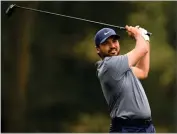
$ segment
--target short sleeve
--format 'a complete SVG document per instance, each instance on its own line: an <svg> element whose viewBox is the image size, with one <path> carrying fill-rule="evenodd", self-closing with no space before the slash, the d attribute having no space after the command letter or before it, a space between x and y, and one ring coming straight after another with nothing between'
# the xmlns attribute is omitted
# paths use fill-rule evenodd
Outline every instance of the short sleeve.
<svg viewBox="0 0 177 134"><path fill-rule="evenodd" d="M116 76L120 76L126 72L126 71L130 70L130 68L128 62L128 56L126 55L121 55L117 56L108 57L104 60L106 60L106 67L113 75L116 74Z"/></svg>

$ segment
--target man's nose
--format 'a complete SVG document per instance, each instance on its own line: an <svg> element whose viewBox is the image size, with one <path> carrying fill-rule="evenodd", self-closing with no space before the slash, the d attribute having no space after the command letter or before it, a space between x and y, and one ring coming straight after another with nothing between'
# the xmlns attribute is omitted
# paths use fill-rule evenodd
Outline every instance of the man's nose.
<svg viewBox="0 0 177 134"><path fill-rule="evenodd" d="M110 47L112 48L116 48L116 44L112 43L110 43Z"/></svg>

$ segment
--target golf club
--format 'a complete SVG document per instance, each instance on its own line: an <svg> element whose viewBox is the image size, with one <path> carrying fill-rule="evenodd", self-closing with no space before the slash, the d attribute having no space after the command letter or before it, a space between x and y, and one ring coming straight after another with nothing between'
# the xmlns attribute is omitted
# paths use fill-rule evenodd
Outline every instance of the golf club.
<svg viewBox="0 0 177 134"><path fill-rule="evenodd" d="M50 12L42 10L34 9L35 8L23 7L15 4L11 4L7 9L6 11L6 15L11 16L15 9L16 8L20 8L22 9L34 11L48 14L60 16L73 19L84 21L92 23L100 24L103 25L117 28L121 30L126 30L125 27L118 26L110 24L99 22L86 19L76 17L72 16L70 16L62 14ZM151 36L152 33L148 32L146 33L148 34L146 35Z"/></svg>

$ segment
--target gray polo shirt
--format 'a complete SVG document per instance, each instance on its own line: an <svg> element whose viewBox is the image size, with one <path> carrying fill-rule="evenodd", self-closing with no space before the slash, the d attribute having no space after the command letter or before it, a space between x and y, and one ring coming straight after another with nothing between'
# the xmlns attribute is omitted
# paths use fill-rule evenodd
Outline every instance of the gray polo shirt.
<svg viewBox="0 0 177 134"><path fill-rule="evenodd" d="M150 118L151 116L151 112L150 108L149 103L144 90L140 82L134 74L128 64L128 59L127 55L120 55L118 56L106 57L104 60L97 62L97 73L102 89L105 98L108 104L111 118L118 117L125 118L129 118L133 119L138 118Z"/></svg>

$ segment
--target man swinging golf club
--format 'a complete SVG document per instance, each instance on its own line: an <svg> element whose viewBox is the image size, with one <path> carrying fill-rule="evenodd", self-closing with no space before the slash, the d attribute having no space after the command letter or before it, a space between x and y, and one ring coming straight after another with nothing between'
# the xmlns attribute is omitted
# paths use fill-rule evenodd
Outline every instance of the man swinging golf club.
<svg viewBox="0 0 177 134"><path fill-rule="evenodd" d="M98 55L103 59L97 63L97 72L104 95L109 107L110 112L111 120L110 132L155 132L155 129L152 123L151 112L147 98L143 88L139 80L137 79L143 79L147 77L149 70L149 63L150 61L149 56L150 52L149 45L149 37L151 33L144 29L139 27L132 27L130 26L122 27L100 22L85 19L47 11L27 7L23 7L15 4L12 4L7 8L6 13L8 16L12 15L12 12L17 8L53 15L55 15L72 19L108 26L115 27L121 30L127 30L130 36L132 36L136 41L136 45L134 49L128 53L123 55L119 55L120 49L118 40L120 36L115 33L115 31L109 28L104 28L97 32L95 36L95 43Z"/></svg>
<svg viewBox="0 0 177 134"><path fill-rule="evenodd" d="M143 87L139 80L139 79L143 79L147 78L149 70L150 56L150 50L149 37L146 30L138 26L134 27L130 26L125 26L126 29L129 35L135 39L136 43L134 49L127 53L123 55L119 55L120 50L120 46L118 41L120 36L116 34L114 30L109 28L104 28L98 31L95 36L95 43L98 55L100 56L102 60L98 61L96 65L97 65L97 75L99 79L103 93L108 105L110 113L111 121L110 128L110 132L128 133L129 132L134 133L132 132L149 133L155 133L155 129L152 123L151 112L150 106Z"/></svg>

